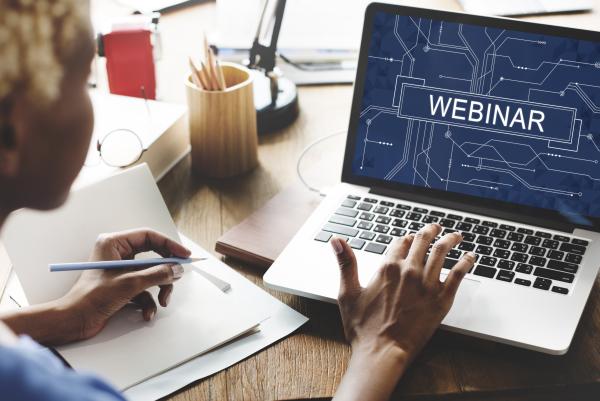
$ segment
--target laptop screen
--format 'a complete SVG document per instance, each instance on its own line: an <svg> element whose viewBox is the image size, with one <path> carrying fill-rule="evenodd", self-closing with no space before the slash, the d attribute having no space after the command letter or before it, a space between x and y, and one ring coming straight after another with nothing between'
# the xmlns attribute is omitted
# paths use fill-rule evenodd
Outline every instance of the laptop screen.
<svg viewBox="0 0 600 401"><path fill-rule="evenodd" d="M356 115L352 154L351 176L366 177L389 183L427 188L560 212L578 223L586 221L581 216L600 217L600 43L550 35L406 14L400 15L376 9L368 22L370 37L363 37L363 57L368 57L362 73L362 94L357 93L360 110Z"/></svg>

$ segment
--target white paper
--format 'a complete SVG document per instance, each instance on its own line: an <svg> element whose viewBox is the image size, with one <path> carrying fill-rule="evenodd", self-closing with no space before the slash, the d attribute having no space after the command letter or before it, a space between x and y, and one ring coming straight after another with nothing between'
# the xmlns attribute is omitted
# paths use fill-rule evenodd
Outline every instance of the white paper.
<svg viewBox="0 0 600 401"><path fill-rule="evenodd" d="M215 276L230 283L232 288L226 293L238 302L244 302L250 305L254 309L263 311L272 317L260 324L260 332L242 338L187 362L160 375L143 382L125 391L125 396L132 401L143 401L159 399L180 389L196 381L209 376L229 367L261 350L293 332L306 323L308 319L272 296L211 255L208 260L202 266L206 271ZM201 248L185 236L181 235L184 244L195 253L201 253Z"/></svg>

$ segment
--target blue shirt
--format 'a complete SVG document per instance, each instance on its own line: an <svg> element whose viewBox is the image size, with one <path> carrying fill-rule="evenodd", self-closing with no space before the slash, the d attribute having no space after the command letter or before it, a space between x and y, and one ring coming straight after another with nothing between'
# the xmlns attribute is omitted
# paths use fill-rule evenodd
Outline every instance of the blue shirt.
<svg viewBox="0 0 600 401"><path fill-rule="evenodd" d="M66 367L52 352L36 343L27 336L21 336L17 344L9 346L0 346L0 398L4 401L67 401L75 400L80 401L119 401L124 400L123 396L109 385L93 375L78 373Z"/></svg>

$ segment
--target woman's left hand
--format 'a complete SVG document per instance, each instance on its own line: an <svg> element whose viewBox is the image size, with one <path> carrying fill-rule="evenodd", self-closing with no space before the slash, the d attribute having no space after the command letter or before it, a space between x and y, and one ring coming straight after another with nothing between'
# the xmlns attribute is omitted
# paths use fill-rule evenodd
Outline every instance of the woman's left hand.
<svg viewBox="0 0 600 401"><path fill-rule="evenodd" d="M102 330L111 316L131 302L139 306L146 321L152 320L157 311L157 305L153 297L147 289L155 286L159 287L158 301L162 307L166 307L169 303L173 287L173 283L183 275L183 267L179 265L160 265L138 270L92 270L84 271L72 289L60 301L79 323L79 340L92 337ZM90 258L91 261L131 259L141 252L153 251L164 257L189 257L191 252L180 244L155 231L144 229L100 235Z"/></svg>

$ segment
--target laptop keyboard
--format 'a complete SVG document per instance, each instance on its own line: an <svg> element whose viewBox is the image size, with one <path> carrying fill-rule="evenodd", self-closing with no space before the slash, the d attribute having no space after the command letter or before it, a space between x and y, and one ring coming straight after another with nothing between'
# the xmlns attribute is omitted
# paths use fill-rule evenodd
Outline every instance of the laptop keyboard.
<svg viewBox="0 0 600 401"><path fill-rule="evenodd" d="M384 254L388 246L395 238L416 232L428 223L439 223L443 228L441 235L459 231L463 237L462 243L450 251L442 268L449 270L465 252L474 251L478 258L470 273L482 277L553 292L559 294L568 294L588 245L589 241L569 236L507 224L484 219L469 217L458 212L451 213L368 197L349 195L324 225L314 239L321 242L327 242L334 236L344 238L353 249L376 254Z"/></svg>

